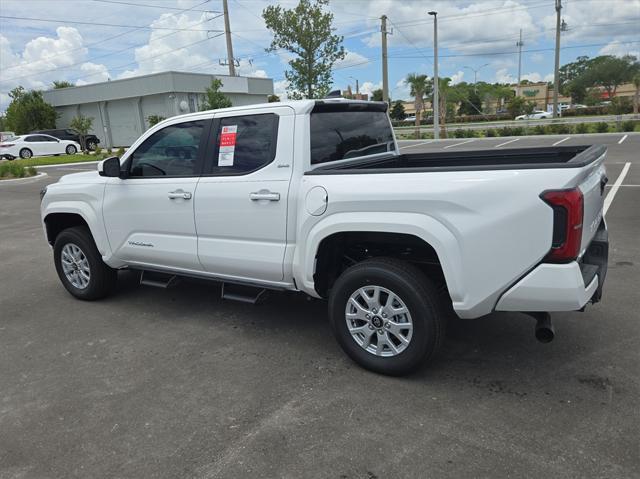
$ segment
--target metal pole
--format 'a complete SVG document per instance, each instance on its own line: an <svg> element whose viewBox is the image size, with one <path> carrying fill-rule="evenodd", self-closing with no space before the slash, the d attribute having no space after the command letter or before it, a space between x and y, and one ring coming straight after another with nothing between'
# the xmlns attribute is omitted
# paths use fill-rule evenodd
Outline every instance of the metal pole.
<svg viewBox="0 0 640 479"><path fill-rule="evenodd" d="M556 21L556 31L555 54L554 80L553 101L553 118L558 118L558 101L559 79L560 46L561 18L561 0L556 0L555 7L557 16Z"/></svg>
<svg viewBox="0 0 640 479"><path fill-rule="evenodd" d="M382 79L383 101L388 103L388 80L387 39L387 16L382 14L381 21L382 61Z"/></svg>
<svg viewBox="0 0 640 479"><path fill-rule="evenodd" d="M223 0L223 9L226 41L229 71L229 76L236 76L235 67L235 62L233 54L230 25L228 9L227 0Z"/></svg>
<svg viewBox="0 0 640 479"><path fill-rule="evenodd" d="M518 49L519 47L518 66L517 89L517 95L521 94L520 93L521 73L521 69L522 61L521 63L522 55L522 46L524 45L522 39L522 29L520 29L519 37L519 41L517 43Z"/></svg>
<svg viewBox="0 0 640 479"><path fill-rule="evenodd" d="M359 81L356 77L356 94L359 95Z"/></svg>
<svg viewBox="0 0 640 479"><path fill-rule="evenodd" d="M434 79L433 110L434 139L439 139L439 88L438 65L438 54L437 31L437 12L433 11L427 12L434 17Z"/></svg>

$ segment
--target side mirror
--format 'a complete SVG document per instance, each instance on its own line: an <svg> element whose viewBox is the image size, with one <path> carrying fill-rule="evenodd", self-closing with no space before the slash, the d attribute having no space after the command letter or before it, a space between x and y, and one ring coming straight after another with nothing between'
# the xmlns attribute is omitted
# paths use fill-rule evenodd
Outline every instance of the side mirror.
<svg viewBox="0 0 640 479"><path fill-rule="evenodd" d="M97 169L100 176L109 177L120 177L121 170L120 167L120 159L117 157L110 157L98 163Z"/></svg>

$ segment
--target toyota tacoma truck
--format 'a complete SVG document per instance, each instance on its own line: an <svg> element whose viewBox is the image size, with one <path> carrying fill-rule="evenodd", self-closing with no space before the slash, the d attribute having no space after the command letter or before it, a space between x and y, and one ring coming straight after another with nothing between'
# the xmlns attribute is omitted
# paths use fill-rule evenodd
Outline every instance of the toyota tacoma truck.
<svg viewBox="0 0 640 479"><path fill-rule="evenodd" d="M295 291L327 301L329 318L338 343L351 358L365 368L387 374L404 374L431 358L442 345L447 317L477 318L496 311L524 312L537 319L536 337L546 342L554 337L549 312L579 310L600 299L607 269L608 237L603 212L606 148L597 145L409 154L399 151L384 103L330 99L234 107L179 116L161 122L142 135L123 156L102 160L95 171L67 175L42 191L41 217L59 278L69 293L82 300L96 300L113 292L119 269L139 270L141 284L168 287L181 277L207 278L222 283L222 298L256 302L269 290Z"/></svg>

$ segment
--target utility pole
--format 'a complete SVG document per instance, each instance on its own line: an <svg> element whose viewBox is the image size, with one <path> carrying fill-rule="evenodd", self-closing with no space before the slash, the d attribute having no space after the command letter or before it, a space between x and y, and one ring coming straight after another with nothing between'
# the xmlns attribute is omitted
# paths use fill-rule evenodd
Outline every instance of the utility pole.
<svg viewBox="0 0 640 479"><path fill-rule="evenodd" d="M235 67L235 61L233 53L231 34L229 17L227 0L223 0L223 13L224 17L225 31L227 51L227 61L229 68L229 76L236 76Z"/></svg>
<svg viewBox="0 0 640 479"><path fill-rule="evenodd" d="M387 37L388 33L387 28L387 16L382 14L381 21L382 61L382 80L383 100L386 104L388 101L388 67L387 44Z"/></svg>
<svg viewBox="0 0 640 479"><path fill-rule="evenodd" d="M556 17L556 30L555 53L554 81L553 100L553 118L558 118L558 101L559 79L560 46L561 22L561 8L562 10L561 0L555 0Z"/></svg>
<svg viewBox="0 0 640 479"><path fill-rule="evenodd" d="M474 69L473 67L467 66L463 66L463 68L469 69L473 71L474 73L474 93L477 93L477 73L483 68L487 66L488 66L488 64L484 64L479 67L480 68Z"/></svg>
<svg viewBox="0 0 640 479"><path fill-rule="evenodd" d="M517 86L516 91L517 89L517 95L520 95L521 72L522 61L522 48L524 44L522 38L522 29L520 29L519 37L519 41L515 44L519 48L518 63L518 67Z"/></svg>
<svg viewBox="0 0 640 479"><path fill-rule="evenodd" d="M433 116L434 134L434 139L439 139L439 88L438 65L438 55L437 32L437 11L429 11L428 14L434 16L434 87L433 102L432 106L434 114Z"/></svg>

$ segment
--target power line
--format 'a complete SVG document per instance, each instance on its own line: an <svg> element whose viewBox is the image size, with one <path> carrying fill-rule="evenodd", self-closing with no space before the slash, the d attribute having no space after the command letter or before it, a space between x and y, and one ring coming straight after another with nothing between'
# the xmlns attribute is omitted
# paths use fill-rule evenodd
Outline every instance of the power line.
<svg viewBox="0 0 640 479"><path fill-rule="evenodd" d="M45 59L48 60L70 53L88 48L92 46L101 44L119 37L141 30L141 28L134 28L134 29L117 34L99 41L87 44L80 47L59 52L55 55L49 56ZM204 1L186 9L182 9L179 13L185 13L191 11L205 11L203 10L193 10L197 7L209 2L211 0L204 0ZM44 60L42 59L31 62L24 63L4 68L3 71L26 66L32 64L41 62ZM154 40L150 40L149 43L173 34L173 33ZM178 13L169 14L175 17ZM217 18L215 17L209 20ZM63 68L69 67L67 66Z"/></svg>
<svg viewBox="0 0 640 479"><path fill-rule="evenodd" d="M151 26L143 26L120 24L114 24L94 22L87 22L56 19L46 19L30 17L21 17L0 15L0 18L7 19L18 20L53 23L72 24L109 27L145 29L158 30L185 31L191 32L198 31L207 32L211 30L195 30L188 28L179 28Z"/></svg>
<svg viewBox="0 0 640 479"><path fill-rule="evenodd" d="M146 7L167 10L174 10L183 11L185 10L178 7L171 7L160 5L156 5L144 4L129 2L114 0L92 0L92 1L101 3L114 4L127 5L139 7ZM191 8L190 11L198 12L217 13L221 12L199 9L198 10ZM198 6L210 2L210 0L205 1L195 6Z"/></svg>

